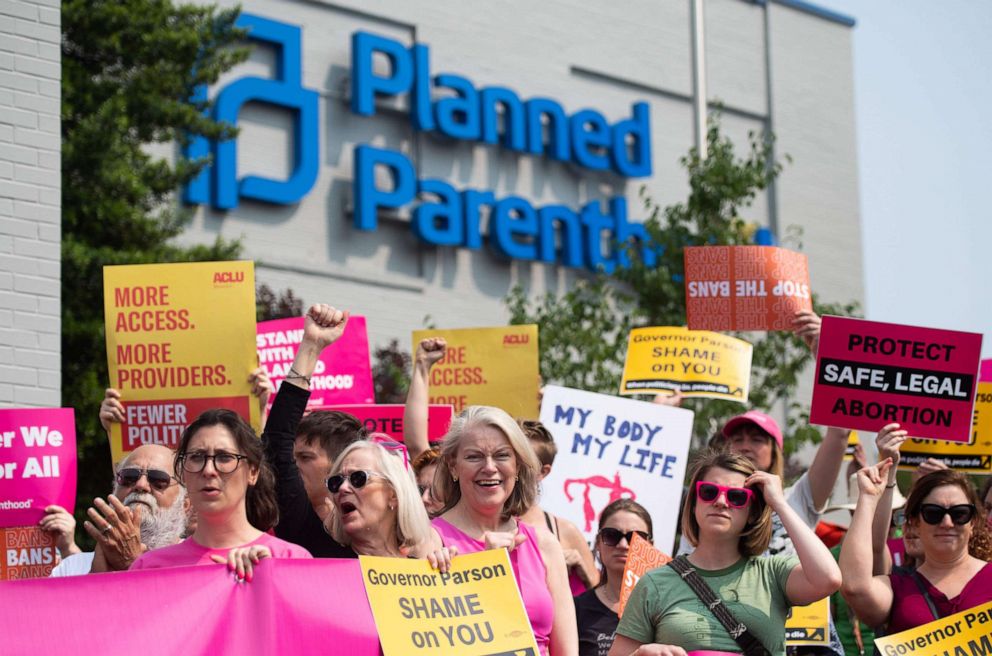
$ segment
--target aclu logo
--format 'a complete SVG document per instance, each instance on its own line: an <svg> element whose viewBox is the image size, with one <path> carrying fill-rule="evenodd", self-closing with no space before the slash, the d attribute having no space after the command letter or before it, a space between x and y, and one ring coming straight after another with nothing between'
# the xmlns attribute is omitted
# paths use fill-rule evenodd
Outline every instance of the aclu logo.
<svg viewBox="0 0 992 656"><path fill-rule="evenodd" d="M188 204L209 204L217 210L230 210L237 207L241 197L276 204L290 204L298 202L311 190L318 176L319 154L318 94L315 90L303 88L301 81L301 28L249 14L241 14L235 25L248 31L248 39L277 49L276 80L247 76L233 81L219 91L212 108L212 119L236 126L242 106L250 102L262 103L292 111L294 120L293 139L294 167L287 180L275 180L254 175L239 177L237 169L237 139L214 142L202 137L195 138L183 151L193 161L213 156L213 162L185 187L182 199ZM192 101L205 103L209 97L206 85L196 87Z"/></svg>
<svg viewBox="0 0 992 656"><path fill-rule="evenodd" d="M526 333L521 334L508 334L503 336L503 346L514 345L523 345L528 343L530 335Z"/></svg>
<svg viewBox="0 0 992 656"><path fill-rule="evenodd" d="M244 271L229 272L215 272L213 278L213 282L215 286L218 285L238 283L244 282L245 276Z"/></svg>

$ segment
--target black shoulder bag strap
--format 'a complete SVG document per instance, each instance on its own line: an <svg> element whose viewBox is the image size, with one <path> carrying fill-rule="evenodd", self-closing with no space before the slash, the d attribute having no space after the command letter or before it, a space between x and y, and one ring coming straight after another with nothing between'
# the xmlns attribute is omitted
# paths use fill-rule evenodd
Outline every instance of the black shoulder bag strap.
<svg viewBox="0 0 992 656"><path fill-rule="evenodd" d="M941 617L937 610L933 601L922 579L915 569L910 572L910 576L916 585L925 600L934 620L939 620Z"/></svg>
<svg viewBox="0 0 992 656"><path fill-rule="evenodd" d="M735 618L723 602L700 576L692 566L683 554L668 563L680 576L712 613L743 651L744 656L771 656L765 646L750 632L746 626Z"/></svg>

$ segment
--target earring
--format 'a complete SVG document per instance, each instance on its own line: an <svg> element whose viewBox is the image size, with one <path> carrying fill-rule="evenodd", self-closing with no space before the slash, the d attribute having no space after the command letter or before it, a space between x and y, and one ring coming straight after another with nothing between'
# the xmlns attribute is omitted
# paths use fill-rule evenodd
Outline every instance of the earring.
<svg viewBox="0 0 992 656"><path fill-rule="evenodd" d="M457 475L453 474L452 473L452 478L453 482L458 482L458 478Z"/></svg>
<svg viewBox="0 0 992 656"><path fill-rule="evenodd" d="M388 507L389 510L392 511L395 509L393 504L389 504Z"/></svg>

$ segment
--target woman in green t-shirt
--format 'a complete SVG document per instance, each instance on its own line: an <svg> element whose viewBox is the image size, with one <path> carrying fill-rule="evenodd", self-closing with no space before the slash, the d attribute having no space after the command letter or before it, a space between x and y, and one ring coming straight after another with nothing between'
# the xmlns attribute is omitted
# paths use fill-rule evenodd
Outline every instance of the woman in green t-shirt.
<svg viewBox="0 0 992 656"><path fill-rule="evenodd" d="M825 546L786 501L779 476L756 470L748 458L723 451L708 451L696 460L683 511L682 531L695 548L687 560L733 615L775 656L785 655L784 624L791 605L805 605L828 596L841 586L841 571ZM736 641L673 568L665 566L652 571L640 579L626 606L609 656L685 656L695 651L741 652ZM771 538L771 512L778 513L799 557L785 556L760 557Z"/></svg>

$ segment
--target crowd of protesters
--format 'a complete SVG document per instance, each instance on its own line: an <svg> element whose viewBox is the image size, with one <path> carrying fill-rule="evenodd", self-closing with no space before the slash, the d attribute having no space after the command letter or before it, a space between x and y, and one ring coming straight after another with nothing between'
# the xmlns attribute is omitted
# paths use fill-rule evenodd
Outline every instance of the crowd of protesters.
<svg viewBox="0 0 992 656"><path fill-rule="evenodd" d="M137 448L117 465L112 493L89 508L84 529L95 541L95 551L83 554L73 540L75 522L64 508L49 506L40 526L54 534L63 559L51 576L221 563L247 583L263 558L352 558L363 555L427 559L431 566L445 571L458 554L506 548L540 653L558 656L683 656L689 654L872 654L871 635L895 633L992 601L992 543L985 504L990 485L979 495L967 476L930 461L921 466L904 501L895 481L900 449L907 436L897 423L878 427L879 463L870 466L858 450L850 476L857 494L847 535L833 553L815 531L834 489L848 443L847 430L828 428L807 471L783 490L784 439L774 418L755 409L728 420L692 466L682 506L681 540L672 563L643 575L619 618L621 581L634 535L652 541L653 521L646 508L629 498L612 502L602 511L592 551L575 525L540 508L540 481L552 470L555 440L534 418L514 418L499 408L473 405L456 416L441 443L431 446L427 438L429 372L447 349L443 338L423 339L417 347L405 411L403 443L383 434L368 434L356 417L336 411L307 411L310 380L322 351L342 335L349 314L326 305L314 305L306 313L301 345L269 412L260 441L244 419L229 410L207 410L184 430L176 452L154 444ZM829 642L825 647L786 648L784 625L790 609L833 595ZM799 312L794 331L816 352L820 322L815 313ZM121 394L108 389L99 416L105 428L124 419ZM900 511L905 500L904 549L890 552L893 511ZM263 408L274 390L264 370L254 371L250 381Z"/></svg>

